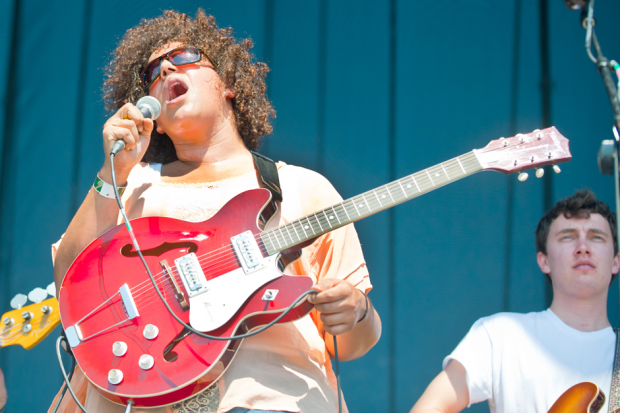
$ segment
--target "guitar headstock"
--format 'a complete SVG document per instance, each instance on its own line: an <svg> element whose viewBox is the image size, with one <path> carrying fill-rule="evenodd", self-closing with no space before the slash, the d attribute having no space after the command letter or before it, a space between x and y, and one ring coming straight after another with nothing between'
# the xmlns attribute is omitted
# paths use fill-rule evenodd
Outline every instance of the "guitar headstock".
<svg viewBox="0 0 620 413"><path fill-rule="evenodd" d="M8 312L3 315L0 321L0 347L12 345L20 345L28 350L33 347L45 338L60 322L60 317L57 298L53 297L44 301L13 310Z"/></svg>
<svg viewBox="0 0 620 413"><path fill-rule="evenodd" d="M572 157L568 145L569 141L559 133L555 126L541 130L536 130L527 134L518 134L514 137L497 139L492 141L485 147L474 151L483 169L493 170L507 174L510 174L533 168L569 161Z"/></svg>

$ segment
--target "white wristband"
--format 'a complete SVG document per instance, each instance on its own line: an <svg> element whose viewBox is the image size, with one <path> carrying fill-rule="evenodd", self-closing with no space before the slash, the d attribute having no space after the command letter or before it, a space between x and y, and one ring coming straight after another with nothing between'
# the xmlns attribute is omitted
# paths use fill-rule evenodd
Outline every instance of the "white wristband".
<svg viewBox="0 0 620 413"><path fill-rule="evenodd" d="M97 174L97 176L93 184L95 191L102 196L107 198L116 199L114 192L114 186L102 180ZM123 187L118 187L118 194L120 198L127 186Z"/></svg>

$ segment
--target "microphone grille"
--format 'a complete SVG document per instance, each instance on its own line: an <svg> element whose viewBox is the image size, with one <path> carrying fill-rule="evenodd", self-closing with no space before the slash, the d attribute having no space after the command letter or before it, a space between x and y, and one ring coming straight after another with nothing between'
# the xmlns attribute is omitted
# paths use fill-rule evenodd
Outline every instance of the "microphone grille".
<svg viewBox="0 0 620 413"><path fill-rule="evenodd" d="M148 108L152 114L149 118L155 121L159 116L161 112L161 105L158 100L151 96L144 96L137 101L136 107L142 111L143 108Z"/></svg>

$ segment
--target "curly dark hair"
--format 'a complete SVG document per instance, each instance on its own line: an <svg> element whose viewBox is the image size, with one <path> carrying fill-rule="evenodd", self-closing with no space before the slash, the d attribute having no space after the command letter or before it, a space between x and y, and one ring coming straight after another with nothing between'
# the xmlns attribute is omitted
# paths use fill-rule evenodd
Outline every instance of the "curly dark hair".
<svg viewBox="0 0 620 413"><path fill-rule="evenodd" d="M616 214L612 212L607 204L597 199L593 191L587 188L581 190L577 190L575 194L569 197L564 198L559 201L548 211L543 215L538 224L535 234L537 251L547 255L547 240L552 222L562 214L565 218L569 219L573 217L580 218L589 218L592 213L599 214L605 218L609 224L612 233L614 249L614 254L618 254ZM612 277L613 282L617 274Z"/></svg>
<svg viewBox="0 0 620 413"><path fill-rule="evenodd" d="M254 56L250 52L253 46L252 40L246 39L239 42L235 41L232 28L219 28L213 16L206 15L203 9L199 9L194 20L185 14L170 10L164 11L162 16L151 19L144 19L136 26L127 31L112 54L112 59L105 69L105 80L103 85L104 99L107 111L115 111L128 102L135 104L139 98L145 95L139 84L139 73L148 62L149 56L155 51L172 42L177 42L198 47L205 51L216 64L216 71L224 84L234 92L233 105L237 130L248 149L255 150L260 146L260 136L272 133L271 119L275 117L275 111L266 95L265 77L269 70L267 64L253 61ZM154 129L149 147L142 161L147 162L167 163L178 159L171 140L167 135L158 133Z"/></svg>

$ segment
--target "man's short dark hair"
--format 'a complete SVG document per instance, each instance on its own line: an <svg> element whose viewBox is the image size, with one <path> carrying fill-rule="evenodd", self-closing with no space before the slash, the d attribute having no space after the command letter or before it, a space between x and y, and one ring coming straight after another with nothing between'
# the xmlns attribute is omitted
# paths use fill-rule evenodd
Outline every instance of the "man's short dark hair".
<svg viewBox="0 0 620 413"><path fill-rule="evenodd" d="M569 197L564 198L559 201L548 211L543 216L540 220L536 230L536 251L547 255L547 240L552 222L561 215L568 219L573 218L589 218L592 213L599 214L605 218L609 224L613 238L614 251L614 255L618 254L617 236L616 215L612 212L607 204L597 199L593 191L587 188L581 190L577 190L575 194ZM616 277L613 275L612 280Z"/></svg>

